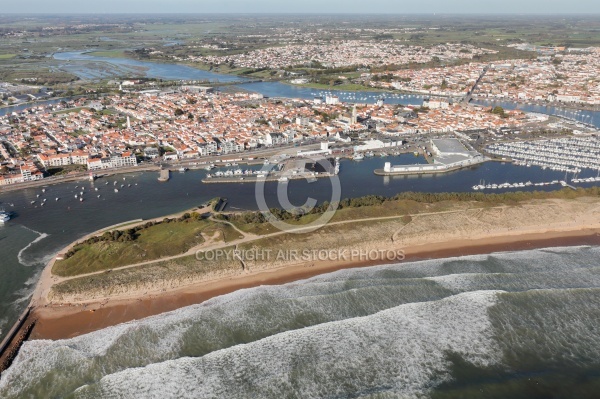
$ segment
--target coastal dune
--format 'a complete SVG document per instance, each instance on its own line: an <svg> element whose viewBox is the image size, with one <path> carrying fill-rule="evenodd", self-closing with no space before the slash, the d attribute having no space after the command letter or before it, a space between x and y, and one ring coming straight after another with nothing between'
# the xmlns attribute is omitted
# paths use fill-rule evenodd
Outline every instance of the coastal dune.
<svg viewBox="0 0 600 399"><path fill-rule="evenodd" d="M46 289L36 291L34 316L39 320L32 334L33 338L64 338L78 335L122 322L168 311L240 289L266 284L279 284L341 269L419 259L436 258L560 245L600 244L600 201L594 197L582 197L575 199L555 199L531 200L513 205L483 206L479 203L462 202L444 210L437 207L428 212L426 208L414 214L336 221L312 233L300 234L277 232L261 236L247 233L240 239L230 242L211 242L197 247L179 256L77 277L59 278L51 273L53 262L48 265L40 282ZM220 259L198 259L194 252L208 253L218 251L229 253L243 254ZM243 256L263 250L263 257Z"/></svg>

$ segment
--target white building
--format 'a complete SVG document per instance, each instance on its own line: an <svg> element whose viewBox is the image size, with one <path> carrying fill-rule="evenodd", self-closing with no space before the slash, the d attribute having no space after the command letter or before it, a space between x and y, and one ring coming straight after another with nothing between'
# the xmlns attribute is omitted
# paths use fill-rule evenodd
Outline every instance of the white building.
<svg viewBox="0 0 600 399"><path fill-rule="evenodd" d="M334 95L332 96L326 96L325 99L325 103L329 105L336 105L340 103L339 97Z"/></svg>
<svg viewBox="0 0 600 399"><path fill-rule="evenodd" d="M448 109L450 104L446 101L440 100L434 100L428 99L430 100L424 100L423 103L423 107L426 107L432 109Z"/></svg>
<svg viewBox="0 0 600 399"><path fill-rule="evenodd" d="M87 162L88 170L98 170L114 168L128 167L137 166L137 160L134 154L130 152L125 152L121 154L114 154L109 157L96 157L88 158Z"/></svg>

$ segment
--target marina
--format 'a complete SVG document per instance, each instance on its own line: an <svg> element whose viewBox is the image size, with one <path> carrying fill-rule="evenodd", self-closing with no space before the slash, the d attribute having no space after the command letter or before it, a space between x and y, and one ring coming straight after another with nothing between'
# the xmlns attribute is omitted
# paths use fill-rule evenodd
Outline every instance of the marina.
<svg viewBox="0 0 600 399"><path fill-rule="evenodd" d="M495 183L490 184L481 183L472 187L472 189L476 191L483 190L487 190L508 189L513 188L518 189L549 186L556 185L560 185L564 187L570 186L568 187L575 188L567 184L565 180L554 180L546 182L540 182L532 183L531 181L523 182L509 183L507 182L499 184Z"/></svg>
<svg viewBox="0 0 600 399"><path fill-rule="evenodd" d="M576 174L585 169L600 171L600 139L593 137L571 137L556 139L514 142L493 143L485 149L490 154L505 160L510 159L517 165L529 167L534 165L558 171Z"/></svg>

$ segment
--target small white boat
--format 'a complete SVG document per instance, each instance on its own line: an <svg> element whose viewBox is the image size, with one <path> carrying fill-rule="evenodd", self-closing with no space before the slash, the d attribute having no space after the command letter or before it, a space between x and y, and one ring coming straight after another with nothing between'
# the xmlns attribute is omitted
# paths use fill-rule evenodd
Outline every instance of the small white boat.
<svg viewBox="0 0 600 399"><path fill-rule="evenodd" d="M3 210L0 210L0 224L3 224L11 219L11 213L7 212Z"/></svg>

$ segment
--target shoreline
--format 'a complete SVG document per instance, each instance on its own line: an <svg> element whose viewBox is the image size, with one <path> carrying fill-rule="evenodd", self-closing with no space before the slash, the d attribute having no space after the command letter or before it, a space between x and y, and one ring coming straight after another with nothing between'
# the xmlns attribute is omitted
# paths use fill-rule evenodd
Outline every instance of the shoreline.
<svg viewBox="0 0 600 399"><path fill-rule="evenodd" d="M9 331L3 338L0 350L0 372L2 372L2 366L4 361L6 361L12 351L19 350L21 345L16 338L29 326L37 324L39 316L36 312L46 306L36 303L43 299L52 286L53 282L53 278L52 269L59 255L67 251L82 242L90 238L98 235L104 232L127 226L132 227L152 221L158 221L167 218L175 218L179 217L185 213L194 211L203 212L210 210L210 206L204 208L196 207L186 210L168 215L149 219L135 219L108 226L87 234L71 243L57 252L45 266L41 273L26 310ZM26 334L30 340L32 330Z"/></svg>
<svg viewBox="0 0 600 399"><path fill-rule="evenodd" d="M60 177L48 177L43 179L11 184L0 187L0 194L39 187L50 186L63 183L86 181L90 181L89 177L90 171L86 171L71 175L64 175ZM155 165L144 165L140 166L112 169L107 169L99 171L95 171L102 173L102 176L98 177L100 179L108 177L131 173L144 172L159 171L159 166Z"/></svg>
<svg viewBox="0 0 600 399"><path fill-rule="evenodd" d="M253 272L242 275L200 282L170 291L149 294L140 298L125 298L66 305L48 305L34 309L30 317L38 320L29 339L66 339L102 329L111 326L171 311L188 306L202 303L212 298L244 289L267 285L278 285L290 283L341 270L433 259L438 259L545 248L586 245L600 245L600 228L561 231L552 231L514 235L507 235L471 240L457 240L413 246L406 249L406 258L400 262L370 261L338 262L330 261L279 267L270 270Z"/></svg>

